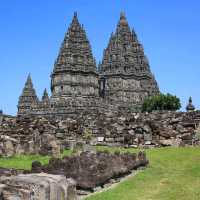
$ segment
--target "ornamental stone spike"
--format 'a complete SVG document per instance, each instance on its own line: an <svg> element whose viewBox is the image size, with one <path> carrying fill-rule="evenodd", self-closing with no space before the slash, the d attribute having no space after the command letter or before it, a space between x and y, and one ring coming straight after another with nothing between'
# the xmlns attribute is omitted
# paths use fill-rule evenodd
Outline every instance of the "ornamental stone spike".
<svg viewBox="0 0 200 200"><path fill-rule="evenodd" d="M46 87L43 93L42 99L43 103L45 101L49 101L49 97Z"/></svg>
<svg viewBox="0 0 200 200"><path fill-rule="evenodd" d="M31 74L29 72L25 85L25 87L30 88L34 87L33 86L32 79L31 78Z"/></svg>
<svg viewBox="0 0 200 200"><path fill-rule="evenodd" d="M122 34L122 32L127 34L131 34L131 31L126 17L124 12L121 12L119 21L117 27L116 33L118 34Z"/></svg>
<svg viewBox="0 0 200 200"><path fill-rule="evenodd" d="M25 83L25 85L22 92L21 96L19 97L18 108L18 115L27 114L31 111L33 105L38 103L39 101L37 96L36 93L35 89L34 89L31 77L31 75L29 74Z"/></svg>
<svg viewBox="0 0 200 200"><path fill-rule="evenodd" d="M125 12L123 11L121 11L120 15L120 19L126 19Z"/></svg>

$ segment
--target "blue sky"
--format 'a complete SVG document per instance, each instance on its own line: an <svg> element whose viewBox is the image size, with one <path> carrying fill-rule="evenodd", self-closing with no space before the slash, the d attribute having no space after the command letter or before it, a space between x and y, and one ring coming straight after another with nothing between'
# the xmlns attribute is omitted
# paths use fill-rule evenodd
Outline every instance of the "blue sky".
<svg viewBox="0 0 200 200"><path fill-rule="evenodd" d="M181 98L182 105L184 109L189 96L193 96L193 101L197 108L200 109L200 16L200 0L194 0L187 1L177 0L168 0L166 1L154 0L73 0L1 0L0 7L0 109L9 114L15 114L17 110L16 105L24 85L28 73L31 73L33 82L40 98L45 87L50 91L50 75L62 41L68 26L71 21L74 11L78 12L80 22L84 24L94 55L99 62L102 58L103 49L106 47L111 32L115 30L119 17L120 11L125 11L128 20L131 27L134 27L139 39L143 45L151 66L152 71L155 75L161 91L175 94Z"/></svg>

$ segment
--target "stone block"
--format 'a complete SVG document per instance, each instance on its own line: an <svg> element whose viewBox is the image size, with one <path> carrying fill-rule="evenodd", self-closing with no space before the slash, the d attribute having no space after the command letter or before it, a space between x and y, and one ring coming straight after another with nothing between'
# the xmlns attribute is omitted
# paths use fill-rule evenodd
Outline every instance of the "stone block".
<svg viewBox="0 0 200 200"><path fill-rule="evenodd" d="M114 142L119 142L123 143L124 141L124 137L118 137L114 139L116 141Z"/></svg>
<svg viewBox="0 0 200 200"><path fill-rule="evenodd" d="M66 179L64 176L60 175L53 175L42 173L38 174L34 174L22 175L8 177L4 177L0 179L0 183L4 185L0 188L0 189L3 199L14 200L32 200L30 199L39 200L77 200L76 191L76 186L75 182L71 179Z"/></svg>
<svg viewBox="0 0 200 200"><path fill-rule="evenodd" d="M97 140L99 142L103 142L104 141L104 137L98 137Z"/></svg>
<svg viewBox="0 0 200 200"><path fill-rule="evenodd" d="M114 138L105 138L105 141L108 142L114 142Z"/></svg>

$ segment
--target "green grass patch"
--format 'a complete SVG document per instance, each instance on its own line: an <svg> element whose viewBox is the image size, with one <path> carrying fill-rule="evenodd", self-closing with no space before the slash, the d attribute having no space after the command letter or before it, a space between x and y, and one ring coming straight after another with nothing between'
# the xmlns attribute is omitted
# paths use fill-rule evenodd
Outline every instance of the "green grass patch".
<svg viewBox="0 0 200 200"><path fill-rule="evenodd" d="M12 157L6 158L0 158L0 167L7 168L24 169L29 170L31 169L31 165L33 161L40 161L44 166L44 164L48 164L50 157L50 156L32 155L17 155ZM73 154L71 153L73 152L69 150L65 150L62 155L61 157L69 155Z"/></svg>
<svg viewBox="0 0 200 200"><path fill-rule="evenodd" d="M163 148L159 149L145 150L150 161L149 167L135 176L129 178L114 188L102 193L96 194L86 199L89 200L189 200L200 200L200 148ZM106 149L112 152L116 150L120 150L122 152L128 151L131 152L138 152L138 150L132 149L122 149L116 148L98 147L99 150L104 150Z"/></svg>
<svg viewBox="0 0 200 200"><path fill-rule="evenodd" d="M150 161L148 168L142 171L135 176L129 178L115 187L104 192L88 197L87 200L200 200L200 148L193 148L189 147L187 148L162 148L158 149L146 150L147 156ZM32 155L22 155L9 158L0 158L0 167L12 168L21 169L30 169L32 161L37 160L46 165L49 161L50 157L46 156ZM102 151L107 150L111 152L119 151L122 152L137 152L140 150L138 149L111 148L98 146L96 150ZM64 151L62 156L67 155L71 155L73 151Z"/></svg>

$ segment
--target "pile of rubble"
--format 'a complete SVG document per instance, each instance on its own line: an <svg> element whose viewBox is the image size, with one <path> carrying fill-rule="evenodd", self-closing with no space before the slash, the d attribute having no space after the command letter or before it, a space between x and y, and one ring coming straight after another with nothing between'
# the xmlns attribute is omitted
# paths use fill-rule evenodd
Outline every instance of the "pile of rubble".
<svg viewBox="0 0 200 200"><path fill-rule="evenodd" d="M109 187L113 184L118 183L128 175L132 175L137 170L146 167L149 163L144 152L139 152L138 154L132 153L124 153L116 152L112 154L106 151L94 153L88 151L68 157L67 156L62 159L56 158L51 158L48 165L43 165L38 161L33 161L31 170L20 170L0 168L0 199L4 200L11 199L28 200L26 199L45 200L76 200L98 190Z"/></svg>
<svg viewBox="0 0 200 200"><path fill-rule="evenodd" d="M30 118L32 117L21 118L9 117L5 116L1 122L0 131L0 155L7 156L12 156L16 154L33 154L52 155L58 157L61 151L59 142L55 136L55 127L47 120L43 118Z"/></svg>
<svg viewBox="0 0 200 200"><path fill-rule="evenodd" d="M199 134L195 134L200 121L200 111L195 112L164 112L142 113L113 112L91 113L81 113L78 117L61 120L46 119L39 117L25 117L21 118L3 117L0 126L0 155L11 156L15 154L29 153L33 154L38 153L46 155L53 155L57 158L61 150L66 147L73 146L75 142L85 138L89 139L93 145L99 144L103 145L120 146L145 147L175 146L194 145L199 145Z"/></svg>
<svg viewBox="0 0 200 200"><path fill-rule="evenodd" d="M199 145L199 139L198 135L196 131L200 121L200 111L192 112L164 112L140 113L126 113L122 112L110 113L100 113L97 115L83 115L77 120L80 125L87 130L91 130L94 144L117 146L119 145L137 147L151 147L172 146Z"/></svg>
<svg viewBox="0 0 200 200"><path fill-rule="evenodd" d="M98 186L102 186L111 180L129 174L134 170L138 169L140 167L144 167L149 163L144 152L140 152L136 154L127 153L121 154L117 151L115 154L111 154L108 152L99 152L95 153L87 152L83 152L79 155L75 155L70 157L65 157L62 159L56 158L52 158L47 166L43 166L37 161L32 163L32 169L31 173L39 173L43 172L51 174L55 174L64 175L68 178L72 178L76 181L78 189L88 190L92 190Z"/></svg>

